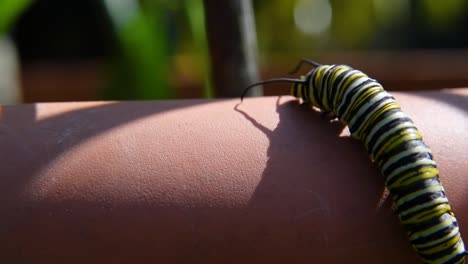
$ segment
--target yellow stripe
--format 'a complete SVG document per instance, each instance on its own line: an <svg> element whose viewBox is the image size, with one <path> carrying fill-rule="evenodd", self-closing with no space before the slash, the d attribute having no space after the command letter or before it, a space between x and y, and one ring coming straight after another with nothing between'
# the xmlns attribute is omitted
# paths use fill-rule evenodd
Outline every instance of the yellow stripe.
<svg viewBox="0 0 468 264"><path fill-rule="evenodd" d="M391 128L379 136L376 141L372 146L369 146L370 142L377 132L383 127L396 118L400 118L406 116L403 111L398 111L386 117L372 128L371 131L367 137L365 144L374 152L378 150L377 147L384 141L386 142L400 135L405 131L410 131L409 127L410 128L416 129L413 123L406 121L397 125L396 127ZM374 156L372 156L372 160L374 160Z"/></svg>
<svg viewBox="0 0 468 264"><path fill-rule="evenodd" d="M382 87L378 86L379 87L374 87L364 90L354 101L350 102L350 106L346 107L345 105L344 108L348 110L344 112L343 117L347 120L349 120L349 116L351 112L352 113L358 105L365 100L366 100L371 96L380 92L383 92L384 90Z"/></svg>
<svg viewBox="0 0 468 264"><path fill-rule="evenodd" d="M362 133L368 128L370 124L373 124L378 117L387 112L395 109L399 109L399 105L395 102L397 101L393 101L389 103L388 103L379 109L378 109L372 113L370 117L359 127L357 133L358 133L360 138L364 137L363 136Z"/></svg>
<svg viewBox="0 0 468 264"><path fill-rule="evenodd" d="M415 240L422 237L427 237L433 234L438 231L443 229L447 226L451 224L455 221L455 217L451 216L449 218L438 224L431 227L415 233L411 234L410 239L411 240Z"/></svg>
<svg viewBox="0 0 468 264"><path fill-rule="evenodd" d="M455 245L460 239L460 235L458 234L451 239L441 244L426 250L418 250L419 253L426 254L431 254L439 252L444 250ZM445 236L440 239L438 239L439 242L445 239L446 236Z"/></svg>
<svg viewBox="0 0 468 264"><path fill-rule="evenodd" d="M417 171L419 172L411 172L402 176L402 177L395 181L391 186L394 187L407 186L419 180L425 179L436 178L438 174L438 170L435 168L429 168L425 167L427 168L422 168ZM412 178L411 177L415 175L413 174L417 174L417 176ZM390 185L388 188L391 189ZM408 175L408 174L412 174L413 175Z"/></svg>
<svg viewBox="0 0 468 264"><path fill-rule="evenodd" d="M348 95L347 94L346 92L343 94L343 98L339 105L336 106L336 109L343 109L342 119L347 120L345 121L350 121L351 118L349 116L352 111L354 111L357 106L356 104L358 100L367 94L379 93L384 91L382 87L371 87L370 88L371 84L367 84L369 85L364 86L353 94L353 95L350 99L349 105L345 106L344 103L345 98L344 97Z"/></svg>
<svg viewBox="0 0 468 264"><path fill-rule="evenodd" d="M427 212L423 212L415 217L411 217L410 219L404 220L404 221L400 219L401 223L405 225L412 224L418 224L425 221L429 220L435 217L443 215L444 213L448 213L452 211L450 205L446 204L441 204L441 205Z"/></svg>
<svg viewBox="0 0 468 264"><path fill-rule="evenodd" d="M350 119L349 123L353 125L350 126L356 126L356 122L361 118L363 118L363 123L364 123L374 114L376 110L384 106L389 100L384 98L390 95L384 91L383 92L375 93L373 97L365 100L362 105L358 105L354 106L349 109L350 111L346 114L351 115L351 111L357 110ZM359 131L363 124L359 125L361 126L356 127L357 129L352 133L356 135L360 135ZM377 103L377 105L373 105Z"/></svg>
<svg viewBox="0 0 468 264"><path fill-rule="evenodd" d="M407 149L396 154L391 156L390 157L387 161L382 164L382 162L379 162L379 167L381 167L382 171L386 170L402 159L403 159L411 155L421 153L431 153L429 149L425 146L417 146L415 147L407 148Z"/></svg>
<svg viewBox="0 0 468 264"><path fill-rule="evenodd" d="M313 87L309 87L309 92L308 97L309 97L311 102L314 106L318 107L318 103L317 100L321 100L319 98L315 98L313 95L313 90L316 89L321 89L321 86L320 88L319 83L322 78L323 72L328 69L328 66L321 66L317 71L314 77L315 77L312 81L313 85L314 83Z"/></svg>
<svg viewBox="0 0 468 264"><path fill-rule="evenodd" d="M407 202L425 193L429 192L444 191L444 188L440 185L436 185L434 186L426 187L426 188L416 191L401 197L401 198L398 199L398 203L397 201L396 204L398 207Z"/></svg>
<svg viewBox="0 0 468 264"><path fill-rule="evenodd" d="M418 131L410 130L405 130L388 140L388 142L381 146L374 157L374 160L380 160L381 156L385 153L389 152L398 146L402 143L406 141L418 139L423 139ZM378 164L379 168L381 166L383 161L380 161Z"/></svg>
<svg viewBox="0 0 468 264"><path fill-rule="evenodd" d="M445 256L434 261L425 260L424 259L425 263L444 264L449 260L455 256L463 252L464 252L465 249L463 243L460 243L456 250ZM465 258L462 258L461 260L454 264L461 264L465 263Z"/></svg>
<svg viewBox="0 0 468 264"><path fill-rule="evenodd" d="M333 107L335 107L336 108L340 98L340 93L342 89L342 84L341 86L339 82L337 85L337 90L333 99ZM344 65L340 65L340 73L349 70L353 70L349 67ZM338 75L337 76L338 78Z"/></svg>
<svg viewBox="0 0 468 264"><path fill-rule="evenodd" d="M399 216L402 217L413 213L425 208L434 206L435 205L437 206L433 208L436 209L441 205L448 203L448 199L445 197L441 197L434 199L430 200L427 202L413 206L406 210L399 213ZM428 209L424 211L421 211L420 213L413 216L410 218L421 216L432 211L432 209Z"/></svg>
<svg viewBox="0 0 468 264"><path fill-rule="evenodd" d="M303 100L303 90L304 88L302 84L297 84L296 82L297 88L297 94L298 98L302 98Z"/></svg>
<svg viewBox="0 0 468 264"><path fill-rule="evenodd" d="M458 232L459 234L459 229L460 228L456 227L448 234L443 236L438 239L431 241L428 242L424 244L419 244L414 246L418 252L419 251L425 250L430 247L432 247L437 244L441 242L447 238L445 237L449 237L457 234ZM422 248L426 248L426 249L422 249Z"/></svg>
<svg viewBox="0 0 468 264"><path fill-rule="evenodd" d="M436 166L435 160L434 162L433 160L426 158L422 159L417 161L417 162L404 165L399 167L394 170L386 177L385 182L386 186L388 186L388 182L390 181L396 176L403 171L407 169L413 168L417 166L424 165L431 165Z"/></svg>
<svg viewBox="0 0 468 264"><path fill-rule="evenodd" d="M363 73L358 71L350 75L347 80L341 85L341 88L338 95L338 101L336 102L340 102L343 100L343 96L345 92L348 88L348 85L353 81L358 78L363 77L368 77Z"/></svg>
<svg viewBox="0 0 468 264"><path fill-rule="evenodd" d="M343 86L346 87L350 85L353 81L361 77L367 77L368 79L368 76L362 72L360 71L355 72L357 73L352 74L350 78L343 83Z"/></svg>
<svg viewBox="0 0 468 264"><path fill-rule="evenodd" d="M389 185L386 187L390 190L393 190L393 188L400 187L402 181L404 181L406 179L413 177L413 176L418 174L418 172L414 171L407 172L409 173L404 174L398 178L395 182L390 185Z"/></svg>

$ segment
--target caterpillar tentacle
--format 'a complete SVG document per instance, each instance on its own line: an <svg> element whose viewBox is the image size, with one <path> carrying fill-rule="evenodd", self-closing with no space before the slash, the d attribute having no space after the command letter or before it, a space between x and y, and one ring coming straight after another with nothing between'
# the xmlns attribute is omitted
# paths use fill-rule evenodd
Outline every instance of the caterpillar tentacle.
<svg viewBox="0 0 468 264"><path fill-rule="evenodd" d="M258 82L251 85L244 89L244 90L241 96L241 103L245 97L246 96L248 91L252 88L263 84L272 83L278 83L282 82L293 83L303 84L304 82L305 81L301 79L283 78L273 78L275 79L271 79L267 80Z"/></svg>
<svg viewBox="0 0 468 264"><path fill-rule="evenodd" d="M294 74L298 72L303 64L307 64L311 65L315 67L317 67L321 66L321 64L317 62L313 61L309 59L304 58L299 61L299 63L295 66L296 67L287 74Z"/></svg>

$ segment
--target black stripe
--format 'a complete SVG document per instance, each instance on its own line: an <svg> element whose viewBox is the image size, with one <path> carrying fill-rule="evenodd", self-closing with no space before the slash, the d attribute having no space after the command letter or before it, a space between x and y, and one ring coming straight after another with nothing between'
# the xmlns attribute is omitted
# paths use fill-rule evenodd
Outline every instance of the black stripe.
<svg viewBox="0 0 468 264"><path fill-rule="evenodd" d="M457 249L461 242L461 240L458 241L458 242L444 250L440 251L435 253L427 254L420 253L421 257L425 258L423 259L434 261L445 256L449 255ZM453 259L457 259L459 254L458 253L455 257L448 262L443 262L446 263L456 263L451 261L453 261ZM464 256L464 255L465 254L461 255Z"/></svg>
<svg viewBox="0 0 468 264"><path fill-rule="evenodd" d="M373 82L373 80L369 79L362 83L351 90L344 99L344 102L339 109L337 109L341 116L344 115L344 110L352 106L350 105L355 103L350 101L352 100L354 94L358 92L366 85ZM378 92L367 95L366 100L362 100L362 102L357 106L355 106L355 110L349 113L347 116L352 117L362 105L364 103L365 103L372 98L378 94ZM374 87L378 87L378 85L377 84L373 84L368 87L365 89L369 89ZM355 81L359 79L359 78L350 83L349 86L352 86ZM355 99L357 101L363 98L361 96ZM350 120L346 120L347 122Z"/></svg>
<svg viewBox="0 0 468 264"><path fill-rule="evenodd" d="M333 101L334 97L333 95L334 91L333 83L335 82L336 78L337 77L331 78L331 76L335 76L335 73L340 69L337 67L341 65L335 65L332 70L332 75L331 73L330 77L327 82L328 93L326 94L328 95L327 99L329 103L330 108L333 109L334 109L334 105Z"/></svg>
<svg viewBox="0 0 468 264"><path fill-rule="evenodd" d="M453 238L459 234L460 234L459 232L455 232L454 234L450 236L448 235L444 237L441 241L436 244L428 246L418 245L418 248L415 249L418 251L422 251L430 249L442 244L446 243L449 240ZM453 223L455 227L458 227L458 224L455 222Z"/></svg>
<svg viewBox="0 0 468 264"><path fill-rule="evenodd" d="M377 92L365 95L361 94L353 101L352 100L352 95L360 90L363 90L363 87L365 83L361 83L363 84L357 86L358 89L353 91L353 94L349 93L348 94L346 99L345 97L345 101L350 101L342 105L342 106L339 110L345 114L344 112L345 110L349 110L347 117L351 120L353 116L354 117L362 106L370 101L371 99L379 94L379 92ZM376 85L372 85L366 88L367 89L371 89L369 88L377 87Z"/></svg>
<svg viewBox="0 0 468 264"><path fill-rule="evenodd" d="M306 76L306 80L305 82L307 87L304 89L304 93L303 97L308 99L305 101L311 102L310 91L311 90L313 91L317 89L314 83L314 78L315 80L316 76L318 68L315 68L310 74Z"/></svg>
<svg viewBox="0 0 468 264"><path fill-rule="evenodd" d="M411 213L404 215L399 215L399 218L401 222L404 222L418 215L424 216L423 215L426 213L428 213L435 209L436 209L437 206L444 204L449 204L446 202L438 204L436 204L436 205L424 208L421 208L421 209ZM404 211L400 211L402 212L398 212L398 214L399 214Z"/></svg>
<svg viewBox="0 0 468 264"><path fill-rule="evenodd" d="M441 215L435 217L417 224L405 225L407 229L409 237L418 232L422 232L443 222L447 220L453 216L448 212L446 212ZM428 236L420 237L411 240L411 244L412 243L416 245L421 244L425 244L433 240L435 240L444 236L451 232L455 228L458 226L456 222L452 221L447 225L440 230L434 233L429 234Z"/></svg>
<svg viewBox="0 0 468 264"><path fill-rule="evenodd" d="M337 92L340 90L338 86L343 79L346 75L348 73L354 69L349 69L351 70L346 70L341 73L336 77L331 86L332 86L332 91L331 95L332 101L332 109L334 109L338 106L334 104L335 98L337 96Z"/></svg>
<svg viewBox="0 0 468 264"><path fill-rule="evenodd" d="M392 189L391 192L393 196L395 201L397 201L403 197L409 194L419 190L434 186L440 185L440 181L436 178L432 178L428 179L422 179L405 186L400 186ZM397 211L407 210L410 207L406 206L403 206L404 204L402 206L397 209ZM414 199L412 200L417 200L421 202L424 202L428 200L422 199L424 197L420 197L420 199ZM411 208L412 204L412 202L408 202ZM427 191L430 194L434 192ZM416 204L413 205L417 205L417 202Z"/></svg>
<svg viewBox="0 0 468 264"><path fill-rule="evenodd" d="M322 99L320 93L321 93L321 89L323 89L324 88L319 85L320 83L320 81L323 76L319 78L319 75L317 74L314 77L314 82L313 80L314 86L314 88L312 92L314 97L315 100L316 98L317 107L321 109L323 109ZM324 70L324 67L318 67L316 73L318 73L320 71Z"/></svg>
<svg viewBox="0 0 468 264"><path fill-rule="evenodd" d="M384 111L377 116L372 123L362 130L362 138L365 139L367 138L369 134L372 129L386 118L391 115L395 113L400 111L400 109L389 109L391 110ZM374 142L371 141L369 141L369 146L368 145L369 153L371 148L369 147L372 144L376 141L377 141L378 137L375 137L375 138ZM393 135L394 134L389 134L389 136ZM404 129L402 129L397 130L400 131ZM383 133L388 131L383 131Z"/></svg>
<svg viewBox="0 0 468 264"><path fill-rule="evenodd" d="M369 118L366 118L373 112L378 110L381 109L376 107L382 102L392 98L391 96L384 96L384 97L380 99L370 106L361 116L357 118L355 123L351 126L349 128L351 134L352 134L359 129L358 128L362 125L362 123ZM360 107L364 106L362 105L366 103L367 103L365 99L364 101L363 99L363 104L361 104ZM379 93L375 93L375 95L373 96L375 96ZM353 117L356 115L352 115ZM370 99L367 100L368 102ZM360 109L355 109L358 110Z"/></svg>
<svg viewBox="0 0 468 264"><path fill-rule="evenodd" d="M308 102L311 100L308 100L307 95L307 93L306 93L310 86L306 83L303 83L299 85L298 88L301 89L301 98L305 101L303 102Z"/></svg>
<svg viewBox="0 0 468 264"><path fill-rule="evenodd" d="M445 226L440 230L429 235L425 237L421 237L417 239L411 241L412 244L417 245L422 244L420 245L425 244L434 240L436 240L444 237L450 234L456 227L457 226L453 225L453 221ZM442 222L440 221L433 225L434 226ZM420 230L424 230L426 229L422 229Z"/></svg>
<svg viewBox="0 0 468 264"><path fill-rule="evenodd" d="M397 146L392 149L388 149L388 148L378 157L373 161L377 163L375 164L384 164L390 159L394 156L402 152L418 146L426 147L427 149L427 146L422 140L418 139L412 139L414 140L409 140L403 141L397 145ZM405 136L406 135L401 135L400 138Z"/></svg>
<svg viewBox="0 0 468 264"><path fill-rule="evenodd" d="M342 93L344 97L344 93L345 94L347 89L359 78L356 78L355 75L359 73L359 71L353 70L351 71L357 71L355 72L349 72L348 71L349 75L344 77L342 81L342 85L339 88L340 93L339 94L338 92L338 97L341 92ZM339 113L340 109L338 109L338 106L347 98L341 98L342 99L339 101L337 101L337 105L335 105L336 109L334 109L336 113L340 116L342 116L342 113ZM346 86L343 85L350 80L347 79L352 79L348 85ZM347 105L347 103L345 102L342 107ZM358 86L354 88L357 89L362 86ZM337 99L341 99L339 98L337 98Z"/></svg>
<svg viewBox="0 0 468 264"><path fill-rule="evenodd" d="M332 68L327 68L329 69L325 69L320 81L320 88L318 92L319 99L320 109L326 110L324 104L324 100L325 90L328 89L327 84L329 76L332 72Z"/></svg>
<svg viewBox="0 0 468 264"><path fill-rule="evenodd" d="M329 82L330 78L334 72L337 66L335 65L333 65L327 70L323 77L322 83L323 89L321 92L322 92L320 96L321 96L322 102L324 101L325 90L326 88L327 94L327 99L329 103L329 107L330 106L332 105L329 100L330 87Z"/></svg>
<svg viewBox="0 0 468 264"><path fill-rule="evenodd" d="M297 90L297 83L293 83L292 86L291 93L293 96L297 98L298 97Z"/></svg>
<svg viewBox="0 0 468 264"><path fill-rule="evenodd" d="M462 251L464 252L459 253L452 258L448 260L445 263L449 264L454 263L459 263L460 260L464 259L466 254L467 254L466 251ZM459 245L460 242L461 244L461 239L458 244L457 242L456 248L454 245L454 249L456 249Z"/></svg>
<svg viewBox="0 0 468 264"><path fill-rule="evenodd" d="M435 166L431 164L420 164L422 165L415 166L402 171L393 177L387 184L389 186L393 185L393 183L403 176L411 172L416 172L421 169L424 168L435 168Z"/></svg>
<svg viewBox="0 0 468 264"><path fill-rule="evenodd" d="M383 171L384 178L385 178L394 170L401 166L412 163L416 162L421 159L427 158L428 159L432 159L432 155L428 152L419 152L415 153L412 153L407 155L395 162L384 170Z"/></svg>
<svg viewBox="0 0 468 264"><path fill-rule="evenodd" d="M399 215L409 210L416 206L431 202L435 199L440 198L445 198L445 194L444 191L436 191L426 190L426 191L415 197L409 200L405 201L397 207L396 212L401 218L402 221L407 220L423 212L429 212L436 207L447 202L440 202L431 206L419 209L417 211L404 215ZM406 196L419 190L415 188L424 189L428 187L426 182L422 182L420 181L412 184L406 188L401 188L399 192L399 198L394 201L398 203ZM408 191L406 193L401 189L407 189Z"/></svg>
<svg viewBox="0 0 468 264"><path fill-rule="evenodd" d="M379 148L386 143L386 140L384 140L377 146L375 146L375 144L381 135L395 127L401 124L407 122L411 122L412 124L412 120L408 117L398 117L390 121L385 124L380 128L379 128L369 142L369 149L370 153L375 156L375 153L377 153ZM403 129L407 129L409 128L404 128L398 130L391 134L392 135L403 130ZM385 114L382 118L383 119L389 115L394 113L387 113L389 114Z"/></svg>

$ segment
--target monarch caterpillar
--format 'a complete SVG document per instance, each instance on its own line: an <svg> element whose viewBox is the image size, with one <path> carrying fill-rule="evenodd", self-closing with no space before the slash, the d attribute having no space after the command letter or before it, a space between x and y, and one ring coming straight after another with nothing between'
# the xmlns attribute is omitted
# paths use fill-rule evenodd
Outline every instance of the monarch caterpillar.
<svg viewBox="0 0 468 264"><path fill-rule="evenodd" d="M423 142L421 134L407 114L403 112L393 97L383 89L382 85L362 72L345 65L323 65L311 60L303 59L290 74L296 73L304 62L314 67L308 74L297 79L289 78L277 78L255 83L247 87L241 96L241 102L251 87L274 82L287 82L292 84L290 94L320 109L325 112L332 113L344 124L348 126L352 137L362 142L369 154L371 159L380 169L384 177L385 184L392 196L399 219L406 229L411 243L413 247L425 263L465 263L466 251L459 230L458 224L450 206L443 187L439 180L437 167L429 147Z"/></svg>

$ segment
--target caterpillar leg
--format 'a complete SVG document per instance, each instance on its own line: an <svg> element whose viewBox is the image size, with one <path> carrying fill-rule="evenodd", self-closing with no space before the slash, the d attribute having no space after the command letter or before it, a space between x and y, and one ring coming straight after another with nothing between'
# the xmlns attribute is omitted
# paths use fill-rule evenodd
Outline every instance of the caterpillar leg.
<svg viewBox="0 0 468 264"><path fill-rule="evenodd" d="M311 65L315 67L318 67L322 65L322 64L319 63L311 60L309 59L304 58L299 61L299 62L292 71L289 72L289 74L294 74L298 72L304 63Z"/></svg>
<svg viewBox="0 0 468 264"><path fill-rule="evenodd" d="M300 107L309 109L311 106L310 102L308 102L301 100L299 104L300 104Z"/></svg>
<svg viewBox="0 0 468 264"><path fill-rule="evenodd" d="M328 111L321 111L321 113L322 119L329 118L330 120L334 120L338 118L338 117L334 112Z"/></svg>

